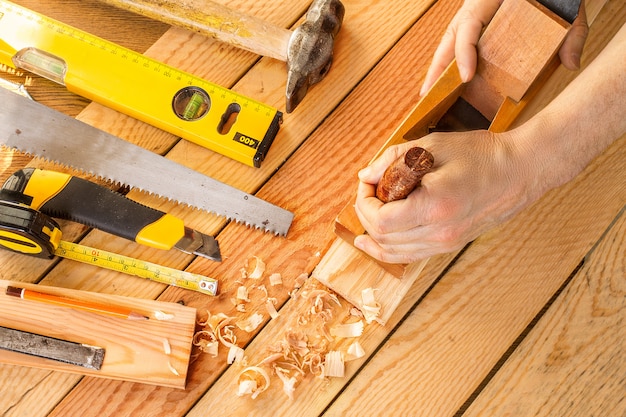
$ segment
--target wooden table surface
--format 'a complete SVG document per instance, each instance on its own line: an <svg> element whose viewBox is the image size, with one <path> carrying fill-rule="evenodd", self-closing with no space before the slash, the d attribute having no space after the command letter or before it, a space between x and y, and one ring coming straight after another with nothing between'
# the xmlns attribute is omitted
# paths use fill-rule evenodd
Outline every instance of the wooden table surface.
<svg viewBox="0 0 626 417"><path fill-rule="evenodd" d="M0 415L5 416L315 416L397 416L626 416L626 140L623 136L571 182L555 190L505 224L480 237L460 252L434 257L386 325L368 324L359 340L366 356L347 363L344 378L319 378L309 374L298 382L292 400L287 397L275 375L268 390L254 399L236 396L240 364L228 365L224 347L216 357L194 350L185 390L12 365L0 364ZM298 292L293 290L303 273L309 276L333 240L332 223L339 209L347 202L356 186L356 172L369 161L418 99L419 88L436 45L461 0L344 0L346 15L336 46L335 62L327 78L311 90L295 112L288 115L261 169L247 167L71 94L41 78L3 72L1 77L24 83L36 100L294 212L296 217L287 238L275 237L130 190L128 196L183 218L188 226L218 237L225 261L217 263L172 251L152 250L70 222L61 222L65 239L218 278L222 292L215 298L67 260L37 260L5 251L0 253L0 279L180 303L196 308L200 319L220 312L240 318L255 311L264 314L264 325L249 333L237 330L237 345L244 347L247 363L255 364L267 355L267 348L296 326L309 301L302 292L322 285L309 278ZM285 63L251 54L176 28L106 6L94 0L18 0L21 4L284 110ZM626 20L626 4L621 0L588 0L592 28L582 61L588 64ZM224 3L283 27L294 25L307 9L309 0L237 0ZM252 284L245 314L237 311L232 299L241 282L240 268L254 255L266 262L265 278ZM520 118L527 119L576 76L560 67ZM2 181L18 168L50 164L2 151ZM270 320L256 286L263 284L278 303L279 317ZM350 315L350 305L332 308L337 321ZM283 285L269 286L269 273L281 273ZM342 348L348 342L332 341Z"/></svg>

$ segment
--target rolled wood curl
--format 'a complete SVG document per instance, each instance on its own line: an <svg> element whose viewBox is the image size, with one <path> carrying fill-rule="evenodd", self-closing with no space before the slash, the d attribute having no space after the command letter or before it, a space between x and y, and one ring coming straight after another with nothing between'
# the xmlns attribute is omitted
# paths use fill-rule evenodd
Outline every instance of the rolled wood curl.
<svg viewBox="0 0 626 417"><path fill-rule="evenodd" d="M386 203L406 198L411 192L421 184L422 177L431 170L434 163L434 158L432 154L426 150L420 147L413 147L391 164L386 170L377 186L376 193L377 198Z"/></svg>

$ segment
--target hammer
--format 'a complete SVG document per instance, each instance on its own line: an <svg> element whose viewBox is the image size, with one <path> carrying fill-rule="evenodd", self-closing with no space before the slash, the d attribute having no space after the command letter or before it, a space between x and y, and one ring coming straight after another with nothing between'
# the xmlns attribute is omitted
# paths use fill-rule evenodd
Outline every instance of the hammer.
<svg viewBox="0 0 626 417"><path fill-rule="evenodd" d="M290 114L304 98L310 86L322 80L329 70L333 60L334 39L341 26L346 11L340 0L313 0L307 12L305 21L293 31L269 24L260 19L233 10L216 2L205 0L102 0L103 2L173 25L185 28L257 54L281 60L287 63L286 110Z"/></svg>

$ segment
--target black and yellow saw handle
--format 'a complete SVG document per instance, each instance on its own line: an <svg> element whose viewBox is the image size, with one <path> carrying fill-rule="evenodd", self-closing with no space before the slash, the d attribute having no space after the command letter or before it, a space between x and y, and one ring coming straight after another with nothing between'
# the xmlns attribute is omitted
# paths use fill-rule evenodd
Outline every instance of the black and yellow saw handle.
<svg viewBox="0 0 626 417"><path fill-rule="evenodd" d="M174 247L185 235L186 229L182 220L176 217L143 205L109 189L92 182L60 172L29 168L16 171L5 183L0 192L0 199L23 204L50 216L78 222L147 246L168 250Z"/></svg>

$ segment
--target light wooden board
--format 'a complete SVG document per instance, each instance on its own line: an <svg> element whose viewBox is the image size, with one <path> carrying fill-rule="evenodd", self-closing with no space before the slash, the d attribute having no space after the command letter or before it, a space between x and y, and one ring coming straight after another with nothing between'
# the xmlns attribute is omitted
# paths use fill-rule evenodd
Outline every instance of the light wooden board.
<svg viewBox="0 0 626 417"><path fill-rule="evenodd" d="M196 320L196 310L179 304L125 297L6 281L2 280L0 284L0 325L37 334L101 347L106 350L103 364L100 370L95 370L4 350L0 350L0 363L32 367L166 386L181 389L185 387ZM30 300L26 300L6 295L5 291L8 285L28 288L48 294L61 296L83 301L126 307L150 318L147 320L126 320ZM172 314L172 319L160 320L154 315L158 312ZM171 352L166 354L165 343L169 344Z"/></svg>
<svg viewBox="0 0 626 417"><path fill-rule="evenodd" d="M623 182L602 180L606 178L623 178L626 167L626 137L623 137L572 183L547 195L538 203L505 225L479 238L426 296L365 367L341 393L338 399L327 411L328 416L390 415L451 416L455 414L506 354L526 328L567 280L623 207L626 196ZM619 270L610 277L618 282L624 279ZM600 353L605 341L594 339ZM587 196L591 193L598 198L591 202ZM545 415L564 415L549 412Z"/></svg>
<svg viewBox="0 0 626 417"><path fill-rule="evenodd" d="M335 291L352 304L361 309L363 308L362 297L362 290L373 288L377 303L381 306L380 314L377 318L381 324L385 325L411 287L419 277L428 260L419 261L406 266L402 277L398 277L384 268L379 264L365 255L343 239L337 238L312 274L313 277Z"/></svg>
<svg viewBox="0 0 626 417"><path fill-rule="evenodd" d="M344 102L336 114L328 118L302 149L298 151L260 193L297 211L294 234L284 240L250 233L245 227L230 224L218 237L230 256L221 266L201 260L195 260L189 270L219 276L225 285L223 296L211 299L175 288L168 288L160 299L179 300L203 310L230 311L230 300L243 260L254 253L268 261L268 271L284 272L285 290L274 290L281 303L289 299L285 292L299 273L311 270L319 261L319 254L331 239L330 225L337 206L347 199L356 183L356 178L336 178L338 165L343 167L342 173L356 170L370 158L416 100L417 86L446 23L458 6L458 1L438 10L439 26L426 28L402 44L403 48L384 65L370 73L366 80ZM182 415L216 381L226 389L216 391L213 399L233 414L241 403L224 401L227 396L234 396L231 381L218 378L224 370L224 356L214 359L203 356L193 363L186 391L90 378L84 378L58 406L51 415ZM405 29L398 23L428 5L412 1L398 6L403 12L397 19L384 17L397 5L388 2L368 2L368 6L349 5L352 15L345 26L338 66L348 79L360 81L375 58L384 55L393 37ZM316 86L307 110L291 115L283 130L283 138L290 146L308 136L353 85L342 78ZM42 382L22 391L17 391L4 399L11 402L11 415L19 415L22 410L33 411L33 399L37 398L35 415L48 415L49 411L78 380L60 378L63 372L35 376ZM63 280L63 272L72 271L69 286L136 295L152 294L151 284L141 282L130 284L127 277L105 274L99 275L100 283L84 276L95 271L69 268L49 277L51 282ZM248 74L253 78L243 80L237 87L254 93L256 97L282 104L281 65L262 59ZM281 397L267 403L276 408L278 404L289 411L281 415L297 415L307 410L321 410L348 381L335 380L331 386L306 385L299 388L303 398L293 405ZM193 147L176 146L175 153L209 173L213 169L224 177L248 175L255 181L266 176L265 172L232 169L217 158L210 158ZM182 55L190 51L204 51L197 41L173 29L152 51L173 50L166 45L172 42ZM153 134L128 121L120 120L112 125L126 136L145 140L148 147ZM420 281L409 293L392 319L395 324L428 287L429 283ZM145 252L135 246L113 242L129 253L147 254L156 260L184 266L186 258ZM423 274L425 280L437 277L451 258L430 261ZM0 368L3 378L14 377L23 382L34 375L28 368ZM390 330L373 325L374 338L368 339L368 353L384 340ZM367 14L370 22L376 16L377 25L360 29L358 15ZM204 224L202 215L183 209L184 218ZM330 175L337 188L326 186L320 179ZM94 241L109 245L110 236L94 236ZM227 58L226 62L233 65L221 76L232 75L238 67ZM221 46L203 56L223 56ZM346 132L356 136L353 146L347 146ZM257 12L269 9L257 1L254 5ZM242 335L241 344L247 343L255 335ZM354 129L354 120L363 120L360 129ZM190 67L202 65L201 60L193 60ZM198 406L198 414L212 409ZM379 91L387 91L389 96L381 96ZM301 174L315 171L315 176ZM358 147L364 155L354 152Z"/></svg>
<svg viewBox="0 0 626 417"><path fill-rule="evenodd" d="M553 304L537 325L493 378L464 415L470 417L486 415L579 416L615 416L626 415L626 401L615 401L626 394L624 383L626 366L626 211L622 211L599 244L585 260L585 265L576 274L571 283Z"/></svg>
<svg viewBox="0 0 626 417"><path fill-rule="evenodd" d="M267 272L281 272L284 285L271 291L281 306L288 298L288 293L298 275L312 271L333 235L330 228L338 207L350 195L356 184L349 172L356 172L382 144L406 112L417 100L418 90L414 89L406 95L406 83L401 79L419 79L425 73L425 64L432 55L434 43L458 6L458 2L442 6L445 13L433 14L433 25L439 31L433 34L432 27L424 27L404 42L403 50L394 55L367 85L357 90L342 106L341 116L327 118L328 114L351 90L350 83L358 83L430 5L430 1L419 2L398 0L390 7L389 1L377 1L366 4L356 1L345 2L347 14L338 42L334 64L327 78L310 92L295 113L286 118L280 134L292 146L297 141L307 140L257 195L296 212L294 224L286 239L253 232L241 225L230 224L218 236L225 259L220 265L196 258L188 270L220 278L222 296L212 299L175 288L168 288L160 299L180 300L199 309L235 313L231 299L238 285L240 270L245 260L254 255L260 256L267 264ZM108 412L118 412L139 407L147 413L157 415L166 411L171 414L181 413L206 391L226 368L224 354L215 359L203 355L194 362L184 399L175 403L166 401L169 393L142 385L113 385L84 379L55 410L58 415L77 414L96 415L101 409L86 406L81 400L97 392ZM172 150L192 166L220 177L250 176L255 181L259 171L235 169L220 159L207 156L182 141ZM255 94L267 102L282 100L283 89L269 87L275 70L267 60L261 60L238 85L262 83L264 88ZM363 129L355 131L350 125L355 116L367 123ZM201 221L205 218L196 212L185 211L182 218ZM351 135L351 143L357 143L361 152L356 153L344 140L347 133ZM239 343L245 345L255 334L239 334ZM122 281L110 276L106 282L122 287ZM89 286L94 284L77 278L72 285ZM430 36L431 41L415 52L415 46ZM318 179L333 176L332 188ZM395 61L406 54L411 56L399 67ZM263 311L263 305L251 303L249 309ZM380 98L379 88L389 92L389 96ZM45 279L65 279L62 274L49 276ZM374 28L366 23L373 20L382 22ZM100 237L103 244L109 244L110 238ZM344 166L341 175L337 175L337 166ZM318 126L325 117L329 123ZM314 177L302 172L316 172ZM310 138L311 130L320 127ZM268 283L265 279L252 284ZM151 402L141 402L148 396Z"/></svg>

